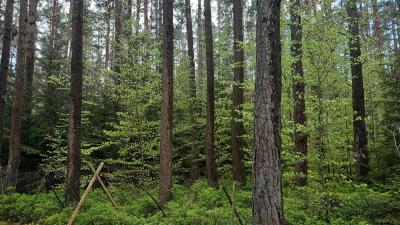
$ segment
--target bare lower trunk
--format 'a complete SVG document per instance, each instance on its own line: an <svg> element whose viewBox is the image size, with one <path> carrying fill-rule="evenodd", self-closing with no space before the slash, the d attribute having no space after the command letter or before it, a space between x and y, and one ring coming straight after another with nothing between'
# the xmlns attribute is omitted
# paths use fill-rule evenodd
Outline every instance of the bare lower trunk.
<svg viewBox="0 0 400 225"><path fill-rule="evenodd" d="M17 174L20 162L21 135L22 115L22 105L23 95L25 76L26 54L26 32L27 10L28 3L27 0L20 0L20 7L19 14L20 12L18 36L17 63L15 85L13 99L12 111L11 130L9 145L9 153L7 173L11 174Z"/></svg>
<svg viewBox="0 0 400 225"><path fill-rule="evenodd" d="M281 162L281 122L280 118L281 102L281 88L282 86L280 28L280 0L257 0L256 57L256 66L257 72L256 76L255 89L254 124L254 140L252 201L253 225L269 225L284 224L282 185Z"/></svg>
<svg viewBox="0 0 400 225"><path fill-rule="evenodd" d="M213 40L211 16L211 7L210 0L205 0L204 3L205 28L206 44L206 52L207 74L207 108L205 140L206 168L207 171L208 185L214 189L218 189L218 175L217 171L216 158L214 146L214 118L215 114L214 107L214 71L213 48Z"/></svg>
<svg viewBox="0 0 400 225"><path fill-rule="evenodd" d="M173 0L164 0L163 5L163 9L164 13L163 18L163 61L162 84L161 126L160 149L160 183L159 192L160 204L163 208L170 198L169 190L172 186L172 148L173 114L173 67L174 63L173 58L173 35L174 31L173 24Z"/></svg>
<svg viewBox="0 0 400 225"><path fill-rule="evenodd" d="M80 185L81 155L81 128L82 98L82 85L83 63L83 0L74 0L73 9L73 19L71 47L72 54L71 61L70 97L70 102L68 142L67 169L67 174L65 188L65 204L68 206L76 206L79 201L80 197L79 189Z"/></svg>

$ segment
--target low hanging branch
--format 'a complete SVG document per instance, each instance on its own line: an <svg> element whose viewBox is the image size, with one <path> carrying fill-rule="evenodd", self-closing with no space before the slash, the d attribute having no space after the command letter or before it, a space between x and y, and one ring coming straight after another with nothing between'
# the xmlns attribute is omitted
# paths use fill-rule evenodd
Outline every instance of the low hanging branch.
<svg viewBox="0 0 400 225"><path fill-rule="evenodd" d="M233 205L232 199L231 198L226 190L226 189L223 185L223 190L227 197L231 206ZM243 225L243 223L240 217L238 212L237 212L236 208L234 208L234 212L236 216L237 217L240 224L241 225Z"/></svg>
<svg viewBox="0 0 400 225"><path fill-rule="evenodd" d="M164 217L166 217L165 211L163 209L156 199L152 196L150 192L143 186L134 178L134 179L138 186L144 190L152 199L157 205L158 207L161 211Z"/></svg>

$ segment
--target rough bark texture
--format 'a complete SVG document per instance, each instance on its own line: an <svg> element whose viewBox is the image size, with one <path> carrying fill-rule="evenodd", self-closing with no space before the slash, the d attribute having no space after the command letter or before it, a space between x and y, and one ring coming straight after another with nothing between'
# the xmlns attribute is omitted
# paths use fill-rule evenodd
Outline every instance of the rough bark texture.
<svg viewBox="0 0 400 225"><path fill-rule="evenodd" d="M354 136L353 148L355 157L357 162L356 174L359 179L364 179L369 172L369 156L367 148L367 135L365 121L365 102L362 71L362 65L360 61L361 52L360 47L357 4L356 0L349 0L347 4L347 13L350 19L349 24L349 29L350 37L349 41L352 84L352 97L354 116L353 126Z"/></svg>
<svg viewBox="0 0 400 225"><path fill-rule="evenodd" d="M70 59L69 57L71 37L71 19L72 21L71 15L72 17L73 0L70 0L70 4L67 27L66 28L66 44L64 47L64 54L65 64L64 62L65 71L67 71L68 67L68 63Z"/></svg>
<svg viewBox="0 0 400 225"><path fill-rule="evenodd" d="M295 186L306 186L308 182L308 169L306 157L307 157L307 143L308 135L302 132L301 129L296 129L300 126L306 126L305 103L304 97L305 93L304 75L302 63L302 28L301 21L300 0L292 0L291 3L290 13L291 17L291 54L294 59L292 64L293 80L293 87L294 111L293 116L295 128L294 133L295 155L301 158L296 161L295 170L296 175Z"/></svg>
<svg viewBox="0 0 400 225"><path fill-rule="evenodd" d="M194 50L193 35L192 19L191 12L191 5L190 0L185 0L185 11L186 21L187 39L188 47L189 67L190 73L189 77L190 95L190 106L189 104L190 119L192 126L192 132L191 130L192 138L192 142L190 172L189 177L192 181L196 180L200 177L199 162L199 154L197 146L197 139L196 118L195 109L196 97L195 74Z"/></svg>
<svg viewBox="0 0 400 225"><path fill-rule="evenodd" d="M107 30L105 44L105 64L104 66L106 70L109 68L110 50L110 41L111 23L111 0L107 0L107 16L106 20L107 26Z"/></svg>
<svg viewBox="0 0 400 225"><path fill-rule="evenodd" d="M72 20L71 61L70 93L69 129L68 136L67 174L66 178L65 201L66 206L76 206L80 199L79 189L80 187L81 153L81 124L82 102L82 84L83 62L83 0L74 0Z"/></svg>
<svg viewBox="0 0 400 225"><path fill-rule="evenodd" d="M214 70L213 47L211 13L211 7L210 0L205 0L204 3L205 28L206 48L207 77L207 102L206 123L205 144L206 164L206 168L208 181L208 185L213 188L218 189L218 178L214 145L214 118L215 114L214 109Z"/></svg>
<svg viewBox="0 0 400 225"><path fill-rule="evenodd" d="M25 109L25 114L31 115L32 109L32 100L34 71L35 55L36 22L37 12L37 6L38 0L30 0L29 5L29 13L27 27L27 47L26 52L27 50L26 57L26 80L24 101Z"/></svg>
<svg viewBox="0 0 400 225"><path fill-rule="evenodd" d="M282 186L281 163L281 122L280 118L282 81L281 80L281 54L280 31L280 0L257 0L256 57L256 70L254 120L254 139L252 200L253 220L254 225L284 224Z"/></svg>
<svg viewBox="0 0 400 225"><path fill-rule="evenodd" d="M233 84L232 103L233 101L231 116L232 114L231 131L232 132L231 139L232 156L233 176L233 180L244 184L246 181L244 161L243 145L243 141L244 129L242 112L243 108L244 98L244 92L243 88L244 82L244 70L243 66L244 58L244 52L242 47L243 39L243 0L233 0L233 24L234 46L234 61L235 65L234 70Z"/></svg>
<svg viewBox="0 0 400 225"><path fill-rule="evenodd" d="M20 0L20 7L19 14L20 12L19 22L18 37L17 60L16 75L15 82L13 100L12 110L11 127L11 131L9 145L9 153L7 173L13 174L17 173L20 162L20 151L21 143L20 143L22 119L22 105L23 95L25 76L26 54L26 30L27 12L27 8L28 4L27 0Z"/></svg>
<svg viewBox="0 0 400 225"><path fill-rule="evenodd" d="M202 6L201 4L202 0L198 0L198 7L197 22L198 26L197 31L197 54L198 72L199 84L202 77L203 64L202 47L203 33L202 14Z"/></svg>
<svg viewBox="0 0 400 225"><path fill-rule="evenodd" d="M173 57L173 35L174 31L173 24L173 0L163 0L163 56L162 89L161 122L160 151L160 186L159 191L160 205L164 207L169 200L170 199L169 190L172 186L172 141L173 119L173 64L174 66Z"/></svg>
<svg viewBox="0 0 400 225"><path fill-rule="evenodd" d="M380 19L378 5L377 0L372 0L373 18L374 36L377 40L376 47L377 45L378 53L378 59L381 60L382 58L382 46L383 46L381 30L380 23Z"/></svg>
<svg viewBox="0 0 400 225"><path fill-rule="evenodd" d="M121 61L121 55L120 57L121 51L121 41L123 33L122 16L123 16L122 9L122 1L120 0L116 0L115 9L116 9L115 26L115 43L114 64L113 62L114 70L115 74L117 74L114 78L115 85L118 87L120 83L119 75L117 75L121 73L120 67ZM115 91L116 99L115 98L114 107L114 113L115 111L114 119L117 124L119 124L119 121L118 114L121 110L121 107L119 103L119 93L116 89Z"/></svg>
<svg viewBox="0 0 400 225"><path fill-rule="evenodd" d="M12 36L11 38L13 24L12 24L14 4L14 0L7 0L6 3L4 24L2 40L2 46L0 72L0 158L2 154L2 139L3 135L4 117L5 107L6 87L9 68L10 60L11 42ZM1 169L1 163L0 164ZM1 162L1 158L0 161Z"/></svg>

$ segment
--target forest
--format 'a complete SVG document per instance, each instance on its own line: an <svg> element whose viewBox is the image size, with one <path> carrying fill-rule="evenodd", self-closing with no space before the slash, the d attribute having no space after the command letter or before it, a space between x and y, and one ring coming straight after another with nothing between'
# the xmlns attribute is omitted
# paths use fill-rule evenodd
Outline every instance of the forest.
<svg viewBox="0 0 400 225"><path fill-rule="evenodd" d="M230 0L226 1L198 0L0 0L1 55L0 80L0 224L214 224L400 224L400 20L400 0Z"/></svg>

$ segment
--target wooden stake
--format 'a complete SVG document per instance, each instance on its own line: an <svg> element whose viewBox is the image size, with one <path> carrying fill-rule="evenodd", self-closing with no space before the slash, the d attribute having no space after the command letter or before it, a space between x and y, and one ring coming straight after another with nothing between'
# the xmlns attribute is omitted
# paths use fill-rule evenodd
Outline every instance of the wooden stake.
<svg viewBox="0 0 400 225"><path fill-rule="evenodd" d="M120 212L118 207L114 200L113 199L110 192L109 192L107 188L104 184L102 180L98 174L96 177L98 181L102 187L103 189L106 193L108 197L112 203L114 207L117 211L118 212ZM92 172L95 173L96 173L96 172L92 165L89 162L89 166Z"/></svg>
<svg viewBox="0 0 400 225"><path fill-rule="evenodd" d="M90 182L86 190L74 212L68 223L68 225L72 225L72 224L80 209L89 192L93 185L96 179L96 178L100 172L104 164L104 162L101 162L98 168L95 172L95 173Z"/></svg>

